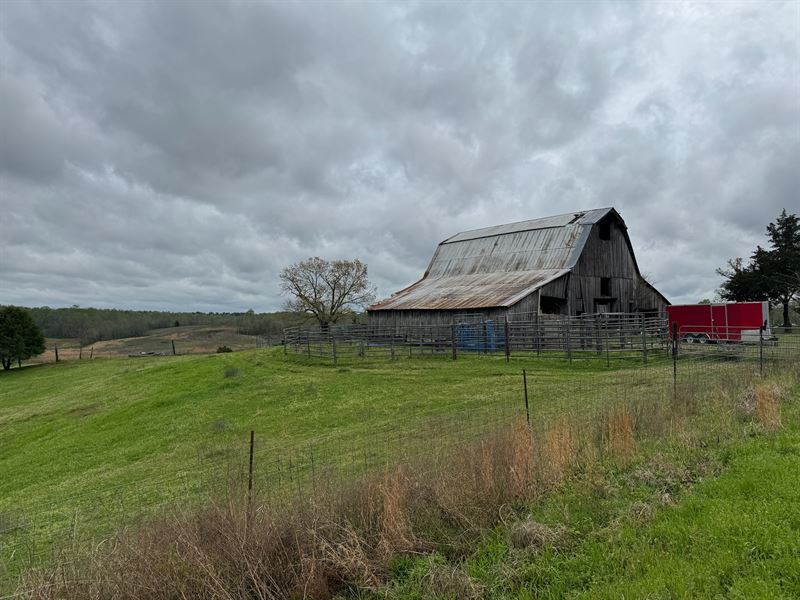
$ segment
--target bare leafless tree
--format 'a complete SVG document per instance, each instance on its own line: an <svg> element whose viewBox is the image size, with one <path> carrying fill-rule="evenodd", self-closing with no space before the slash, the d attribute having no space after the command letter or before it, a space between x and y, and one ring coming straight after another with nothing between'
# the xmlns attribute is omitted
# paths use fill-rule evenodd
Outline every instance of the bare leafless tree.
<svg viewBox="0 0 800 600"><path fill-rule="evenodd" d="M280 276L282 291L291 296L287 303L287 310L312 315L324 329L331 323L335 323L341 316L354 308L362 308L375 301L375 289L368 280L367 265L358 260L340 260L328 261L317 257L313 257L282 269Z"/></svg>

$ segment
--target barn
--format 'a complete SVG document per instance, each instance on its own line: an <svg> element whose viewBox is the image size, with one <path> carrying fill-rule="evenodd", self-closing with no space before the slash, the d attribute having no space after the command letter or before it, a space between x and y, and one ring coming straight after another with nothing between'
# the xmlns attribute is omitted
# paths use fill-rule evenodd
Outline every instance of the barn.
<svg viewBox="0 0 800 600"><path fill-rule="evenodd" d="M614 312L661 313L670 302L643 277L638 266L624 220L614 208L599 208L457 233L439 244L423 277L417 282L368 308L369 323L381 326L450 323L466 318L518 321L527 320L539 314L572 315Z"/></svg>

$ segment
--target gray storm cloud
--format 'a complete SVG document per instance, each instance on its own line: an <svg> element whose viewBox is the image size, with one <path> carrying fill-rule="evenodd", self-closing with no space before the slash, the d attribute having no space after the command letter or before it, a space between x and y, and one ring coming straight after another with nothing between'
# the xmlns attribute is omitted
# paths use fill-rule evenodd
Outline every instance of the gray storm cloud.
<svg viewBox="0 0 800 600"><path fill-rule="evenodd" d="M800 3L676 3L558 2L493 4L379 3L4 3L0 8L0 303L109 306L196 310L272 310L282 306L276 275L282 266L312 255L362 258L383 296L408 284L422 273L437 243L456 231L597 206L616 206L626 220L641 268L672 301L692 301L711 296L719 281L713 270L731 256L746 256L763 238L764 226L783 208L800 210Z"/></svg>

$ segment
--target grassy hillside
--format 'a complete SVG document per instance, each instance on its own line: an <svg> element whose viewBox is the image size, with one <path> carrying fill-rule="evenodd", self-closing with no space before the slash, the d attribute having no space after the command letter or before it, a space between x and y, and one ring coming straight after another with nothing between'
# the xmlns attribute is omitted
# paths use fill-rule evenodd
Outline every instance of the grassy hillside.
<svg viewBox="0 0 800 600"><path fill-rule="evenodd" d="M81 350L79 340L75 338L47 338L46 343L46 352L26 362L31 364L50 363L55 362L55 349L57 345L60 360L77 360L80 356L84 359L93 358L126 357L132 354L151 353L171 355L173 341L177 354L202 354L215 353L220 346L226 346L236 351L255 348L257 340L255 336L238 333L236 327L220 325L191 325L150 330L141 336L93 342ZM281 339L275 336L272 341L276 343Z"/></svg>
<svg viewBox="0 0 800 600"><path fill-rule="evenodd" d="M0 517L15 527L14 535L32 535L35 541L56 538L75 527L107 529L116 517L129 517L143 507L200 495L217 472L231 460L242 466L249 430L257 431L256 477L282 452L313 441L317 456L334 460L347 454L398 453L426 443L429 434L461 440L467 425L482 426L505 412L523 415L521 367L531 369L532 411L543 414L563 410L573 401L541 403L538 390L546 385L557 387L575 377L585 382L605 377L605 366L571 368L559 360L532 364L466 356L457 362L431 359L359 364L344 368L306 363L305 357L284 356L279 349L215 355L72 361L31 367L0 373Z"/></svg>
<svg viewBox="0 0 800 600"><path fill-rule="evenodd" d="M276 460L297 448L314 447L319 466L340 461L380 453L390 457L428 449L448 441L458 447L503 419L525 415L520 370L528 369L531 419L534 428L565 416L592 421L604 409L623 402L633 407L636 431L671 426L660 411L672 400L671 365L652 361L648 368L618 360L609 370L604 364L515 358L508 364L494 357L464 356L457 361L431 358L385 362L359 362L337 367L308 361L302 356L284 356L280 350L257 350L232 354L65 362L20 369L0 375L0 528L6 548L23 548L8 566L13 571L28 563L28 551L39 561L47 557L48 541L67 539L74 534L107 532L147 508L174 501L201 501L222 465L244 466L249 429L257 431L256 487L262 490L270 484L264 477ZM624 479L613 467L601 476L614 482L596 515L598 486L568 488L537 508L535 518L547 523L561 510L566 529L587 533L624 523L625 508L651 492ZM529 586L507 587L501 575L519 567L520 553L510 551L501 531L465 563L459 557L451 568L470 574L469 583L504 598L538 594ZM397 576L385 593L393 597L428 597L429 570L441 570L440 558L398 561ZM735 364L682 368L677 394L704 381L717 396L736 389L734 381L747 367ZM719 417L688 405L699 439L689 429L669 434L672 463L684 456L685 436L704 443L732 432L715 421ZM564 583L564 590L580 589L587 584L577 567L560 562L566 554L552 551L552 562L536 563L548 554L535 552L522 574L565 568L579 576ZM591 558L607 552L611 537L575 559L592 573ZM649 460L660 441L642 445L642 460ZM570 548L586 541L582 536L570 536ZM652 501L644 511L655 515L661 508ZM703 451L698 456L712 462L720 458Z"/></svg>
<svg viewBox="0 0 800 600"><path fill-rule="evenodd" d="M371 439L385 426L397 433L412 432L419 423L437 415L458 414L461 423L471 421L471 411L508 409L518 414L524 414L521 371L524 366L529 372L532 415L569 411L624 377L628 371L589 364L571 367L561 361L513 361L509 364L494 358L464 357L458 361L429 359L371 363L339 368L324 364L307 363L304 357L285 356L278 350L257 350L231 354L62 362L0 373L0 470L9 475L0 480L0 498L20 506L48 504L70 495L197 468L213 448L243 447L251 428L257 431L259 449L266 451L326 436L332 444L340 440ZM629 369L633 379L638 369Z"/></svg>

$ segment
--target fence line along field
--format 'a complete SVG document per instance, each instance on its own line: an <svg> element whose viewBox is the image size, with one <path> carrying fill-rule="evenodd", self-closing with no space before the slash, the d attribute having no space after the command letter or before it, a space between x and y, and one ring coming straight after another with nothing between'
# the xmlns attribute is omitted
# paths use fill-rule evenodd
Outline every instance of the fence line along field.
<svg viewBox="0 0 800 600"><path fill-rule="evenodd" d="M154 517L171 506L199 506L247 470L249 431L256 431L252 485L264 502L284 503L291 497L302 499L334 481L343 482L389 464L463 448L523 418L548 445L553 426L570 440L604 438L613 430L655 431L671 420L665 412L678 399L702 416L704 403L721 394L738 395L763 368L752 354L734 355L710 351L684 353L674 362L668 352L652 355L646 365L635 355L610 362L593 352L594 360L539 360L535 353L498 360L475 351L460 353L458 361L433 361L426 358L369 359L369 355L344 366L275 349L202 356L151 357L49 364L4 373L0 393L0 472L0 525L5 579L10 582L25 568L53 560L53 552L69 543L109 533L119 526ZM772 356L767 369L781 370L787 364L788 355ZM610 430L595 432L596 424L610 422Z"/></svg>
<svg viewBox="0 0 800 600"><path fill-rule="evenodd" d="M79 339L69 338L47 338L45 353L28 361L33 364L55 362L57 349L59 360L69 360L127 356L132 355L172 355L174 350L176 354L208 354L216 352L222 347L235 351L269 346L279 344L282 339L277 335L250 335L239 333L238 328L234 326L216 325L190 325L164 328L152 330L141 336L98 341L81 345Z"/></svg>

